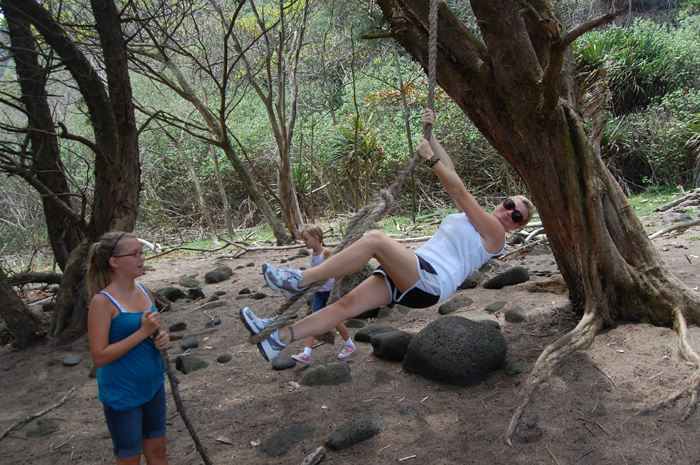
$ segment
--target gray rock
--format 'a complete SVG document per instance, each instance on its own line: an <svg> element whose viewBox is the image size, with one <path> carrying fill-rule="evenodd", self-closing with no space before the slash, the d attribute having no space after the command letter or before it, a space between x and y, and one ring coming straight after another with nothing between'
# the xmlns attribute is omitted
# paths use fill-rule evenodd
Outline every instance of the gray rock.
<svg viewBox="0 0 700 465"><path fill-rule="evenodd" d="M416 418L419 416L419 412L417 408L411 405L404 405L399 411L400 414L407 416L411 418Z"/></svg>
<svg viewBox="0 0 700 465"><path fill-rule="evenodd" d="M215 325L214 324L212 321L209 321L205 323L205 328L214 328Z"/></svg>
<svg viewBox="0 0 700 465"><path fill-rule="evenodd" d="M213 294L205 301L209 302L221 300L220 299L219 295Z"/></svg>
<svg viewBox="0 0 700 465"><path fill-rule="evenodd" d="M96 374L98 367L95 365L93 365L88 375L88 377L92 379L96 379Z"/></svg>
<svg viewBox="0 0 700 465"><path fill-rule="evenodd" d="M411 310L411 308L398 304L394 306L395 310L404 315L408 314Z"/></svg>
<svg viewBox="0 0 700 465"><path fill-rule="evenodd" d="M233 270L229 267L224 265L220 265L214 270L212 271L221 272L222 272L226 274L230 277L233 276ZM250 264L253 266L254 266L254 264ZM246 265L249 266L251 265Z"/></svg>
<svg viewBox="0 0 700 465"><path fill-rule="evenodd" d="M486 274L476 269L471 275L467 277L463 283L459 287L459 289L472 289L477 287L479 283L483 281L487 278Z"/></svg>
<svg viewBox="0 0 700 465"><path fill-rule="evenodd" d="M446 315L450 313L454 312L462 308L473 304L473 300L466 296L459 295L441 305L438 309L438 313L442 315Z"/></svg>
<svg viewBox="0 0 700 465"><path fill-rule="evenodd" d="M222 271L213 270L215 271L210 271L206 273L204 277L205 283L210 284L214 284L225 281L229 279L231 275L230 275Z"/></svg>
<svg viewBox="0 0 700 465"><path fill-rule="evenodd" d="M678 222L689 221L693 219L690 216L684 213L674 212L664 212L659 215L660 219L664 222L668 222L673 223Z"/></svg>
<svg viewBox="0 0 700 465"><path fill-rule="evenodd" d="M508 376L513 376L525 372L528 368L528 363L521 357L510 357L506 359L506 360L504 365L502 369L503 373Z"/></svg>
<svg viewBox="0 0 700 465"><path fill-rule="evenodd" d="M351 319L346 320L344 324L345 324L346 328L364 328L366 325L366 323L362 321L355 318L351 318Z"/></svg>
<svg viewBox="0 0 700 465"><path fill-rule="evenodd" d="M520 235L516 234L512 234L507 240L508 245L518 245L522 243L523 239Z"/></svg>
<svg viewBox="0 0 700 465"><path fill-rule="evenodd" d="M498 301L490 304L484 308L484 310L490 313L494 313L501 310L502 309L506 306L508 302L504 301Z"/></svg>
<svg viewBox="0 0 700 465"><path fill-rule="evenodd" d="M389 428L389 424L378 413L370 411L365 411L354 415L347 420L332 433L327 444L332 450L342 450L348 448L373 437L382 431Z"/></svg>
<svg viewBox="0 0 700 465"><path fill-rule="evenodd" d="M534 247L529 251L528 255L530 256L545 255L550 255L551 251L545 247L539 246L535 247Z"/></svg>
<svg viewBox="0 0 700 465"><path fill-rule="evenodd" d="M374 350L373 355L383 359L395 361L402 361L405 355L409 345L414 335L405 331L393 331L381 334L377 334L372 337L371 342Z"/></svg>
<svg viewBox="0 0 700 465"><path fill-rule="evenodd" d="M199 310L204 310L221 307L225 305L225 301L221 300L217 300L215 301L211 301L204 304L198 307Z"/></svg>
<svg viewBox="0 0 700 465"><path fill-rule="evenodd" d="M489 279L483 283L483 287L487 289L500 289L506 286L518 284L528 281L530 278L528 270L522 266L514 266L506 270Z"/></svg>
<svg viewBox="0 0 700 465"><path fill-rule="evenodd" d="M304 248L298 250L297 255L305 257L308 257L309 255L309 250Z"/></svg>
<svg viewBox="0 0 700 465"><path fill-rule="evenodd" d="M197 300L198 298L202 298L206 297L202 289L198 287L193 287L195 288L188 289L187 294L188 297L193 300Z"/></svg>
<svg viewBox="0 0 700 465"><path fill-rule="evenodd" d="M526 422L526 426L531 429L535 428L537 425L539 418L538 414L536 412L531 414L528 418Z"/></svg>
<svg viewBox="0 0 700 465"><path fill-rule="evenodd" d="M180 346L182 350L185 350L198 347L198 342L197 338L193 336L189 336L181 342Z"/></svg>
<svg viewBox="0 0 700 465"><path fill-rule="evenodd" d="M259 292L255 292L251 297L251 299L258 300L264 299L264 298L268 297L265 293Z"/></svg>
<svg viewBox="0 0 700 465"><path fill-rule="evenodd" d="M35 426L27 430L26 435L29 438L35 438L45 436L56 432L61 428L52 420L47 418L43 418L38 420Z"/></svg>
<svg viewBox="0 0 700 465"><path fill-rule="evenodd" d="M217 358L217 362L220 363L227 363L232 360L232 355L230 354L223 354L225 355L221 355Z"/></svg>
<svg viewBox="0 0 700 465"><path fill-rule="evenodd" d="M81 361L81 357L80 357L76 355L70 355L63 360L63 365L66 366L73 366L78 365Z"/></svg>
<svg viewBox="0 0 700 465"><path fill-rule="evenodd" d="M488 325L474 322L468 319L455 316L448 316L436 320L425 327L415 336L409 345L407 353L403 361L403 368L406 372L419 375L442 382L463 386L473 385L483 380L491 372L499 369L504 365L507 348L505 339L499 331Z"/></svg>
<svg viewBox="0 0 700 465"><path fill-rule="evenodd" d="M505 318L507 322L514 323L520 323L526 319L527 315L525 310L518 306L512 306L507 309L504 313Z"/></svg>
<svg viewBox="0 0 700 465"><path fill-rule="evenodd" d="M392 315L393 311L392 309L386 306L382 306L378 309L377 313L376 318L381 319L385 318L389 318Z"/></svg>
<svg viewBox="0 0 700 465"><path fill-rule="evenodd" d="M178 283L181 287L188 288L194 288L199 286L200 285L200 281L194 278L194 276L181 276Z"/></svg>
<svg viewBox="0 0 700 465"><path fill-rule="evenodd" d="M250 294L253 292L248 288L244 288L239 291L239 295L243 295Z"/></svg>
<svg viewBox="0 0 700 465"><path fill-rule="evenodd" d="M179 355L176 359L176 369L184 374L188 374L201 369L208 367L209 363L192 355Z"/></svg>
<svg viewBox="0 0 700 465"><path fill-rule="evenodd" d="M324 366L324 365L313 368L301 379L300 384L309 386L326 385L339 385L351 381L352 377L350 367L345 363L331 363Z"/></svg>
<svg viewBox="0 0 700 465"><path fill-rule="evenodd" d="M169 330L170 333L175 332L184 331L187 327L187 323L183 322L179 322L174 324L170 325Z"/></svg>
<svg viewBox="0 0 700 465"><path fill-rule="evenodd" d="M366 342L370 343L373 336L378 334L395 331L398 331L398 329L389 326L383 325L371 325L358 331L355 335L355 340L359 342Z"/></svg>
<svg viewBox="0 0 700 465"><path fill-rule="evenodd" d="M284 353L280 353L271 360L271 364L273 369L278 371L287 369L292 368L297 364L289 355Z"/></svg>
<svg viewBox="0 0 700 465"><path fill-rule="evenodd" d="M219 290L213 293L218 296L222 296L227 294L227 292L222 290Z"/></svg>
<svg viewBox="0 0 700 465"><path fill-rule="evenodd" d="M458 312L451 315L456 316L468 319L475 322L490 325L496 329L500 329L500 323L496 318L489 314L481 311L471 310L472 311Z"/></svg>
<svg viewBox="0 0 700 465"><path fill-rule="evenodd" d="M370 265L366 265L361 270L355 273L345 277L343 279L340 290L341 296L347 295L348 293L364 281L373 274L375 268Z"/></svg>
<svg viewBox="0 0 700 465"><path fill-rule="evenodd" d="M213 317L212 323L215 325L220 325L221 323L221 319L219 317L215 317L214 319Z"/></svg>
<svg viewBox="0 0 700 465"><path fill-rule="evenodd" d="M312 427L304 425L289 425L277 431L260 445L259 452L271 455L276 455L282 452L291 444L312 437L314 433L314 429Z"/></svg>
<svg viewBox="0 0 700 465"><path fill-rule="evenodd" d="M181 289L170 286L156 290L156 293L164 297L170 301L173 302L186 297L186 295Z"/></svg>

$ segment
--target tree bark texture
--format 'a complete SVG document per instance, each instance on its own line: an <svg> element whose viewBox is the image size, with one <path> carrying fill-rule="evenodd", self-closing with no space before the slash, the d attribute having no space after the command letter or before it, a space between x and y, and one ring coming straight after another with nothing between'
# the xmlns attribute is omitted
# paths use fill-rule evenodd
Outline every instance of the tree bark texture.
<svg viewBox="0 0 700 465"><path fill-rule="evenodd" d="M46 9L33 0L3 0L3 10L10 10L34 26L71 74L87 105L95 137L92 147L95 152L94 171L94 197L85 240L69 254L60 288L49 334L55 337L68 329L71 337L84 333L87 327L88 299L85 280L88 246L106 232L113 229L132 231L136 219L140 186L140 170L137 135L125 44L118 10L112 0L90 0L102 50L106 74L106 86L88 59Z"/></svg>
<svg viewBox="0 0 700 465"><path fill-rule="evenodd" d="M593 314L605 324L620 319L671 326L674 307L682 307L691 321L700 324L700 301L694 293L666 270L626 197L592 147L577 111L573 56L564 27L554 3L543 0L529 2L542 18L538 20L514 1L472 0L472 7L482 33L483 42L479 41L455 16L443 2L439 2L437 72L438 83L457 103L489 141L523 178L541 217L558 265L570 291L573 303L580 312ZM428 0L377 0L396 38L425 69L428 65Z"/></svg>
<svg viewBox="0 0 700 465"><path fill-rule="evenodd" d="M13 335L19 348L24 348L31 340L40 324L40 319L30 312L9 284L4 270L0 266L0 316L4 321L10 331Z"/></svg>
<svg viewBox="0 0 700 465"><path fill-rule="evenodd" d="M4 9L12 45L10 49L12 54L22 94L21 99L28 115L28 132L31 143L32 175L53 193L53 197L42 196L43 209L50 243L58 266L64 271L69 254L80 242L82 233L54 206L53 202L62 202L71 209L70 191L61 161L58 140L45 86L48 78L48 71L39 64L38 53L34 36L31 31L30 23L22 18L14 9Z"/></svg>

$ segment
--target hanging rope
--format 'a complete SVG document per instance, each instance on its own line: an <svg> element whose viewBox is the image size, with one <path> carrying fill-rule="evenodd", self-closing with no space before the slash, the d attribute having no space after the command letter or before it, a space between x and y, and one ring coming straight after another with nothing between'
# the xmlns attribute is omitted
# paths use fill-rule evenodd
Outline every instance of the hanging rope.
<svg viewBox="0 0 700 465"><path fill-rule="evenodd" d="M363 236L365 232L390 211L394 204L394 198L407 178L413 170L421 161L421 157L416 154L407 165L388 189L383 189L374 198L372 202L361 209L352 217L340 244L334 249L334 253L340 252ZM287 325L288 321L296 316L299 309L326 283L322 281L309 286L306 290L285 302L276 312L278 316L272 324L256 335L250 337L249 342L255 344L261 342L278 329ZM434 111L434 99L436 80L437 37L437 19L438 9L437 0L431 0L429 16L429 79L428 108ZM342 278L335 280L328 303L329 305L336 301L339 294ZM335 335L331 332L316 337L318 339L332 344ZM424 129L424 138L429 140L432 133L432 125L428 124Z"/></svg>

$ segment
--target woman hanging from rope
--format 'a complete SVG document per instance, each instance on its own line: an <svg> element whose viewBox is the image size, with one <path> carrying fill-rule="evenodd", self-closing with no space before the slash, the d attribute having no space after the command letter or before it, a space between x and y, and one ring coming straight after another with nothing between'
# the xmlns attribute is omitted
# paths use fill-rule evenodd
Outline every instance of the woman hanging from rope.
<svg viewBox="0 0 700 465"><path fill-rule="evenodd" d="M482 209L456 173L451 158L432 135L429 142L422 138L416 150L427 166L431 168L455 203L459 213L448 215L432 238L414 252L409 250L383 232L373 230L348 247L316 267L303 271L278 269L268 263L263 265L263 274L269 286L289 297L301 292L314 282L346 276L359 271L374 257L380 264L373 275L335 303L290 326L280 328L257 345L261 353L269 361L288 344L311 336L324 334L347 319L383 305L398 303L411 308L426 308L441 302L450 296L466 278L487 261L504 250L506 231L523 227L532 217L533 205L526 197L518 196L509 197L490 214ZM241 309L241 318L248 330L254 335L264 330L273 320L257 318L248 307ZM436 117L434 111L426 110L421 119L424 126L435 123Z"/></svg>

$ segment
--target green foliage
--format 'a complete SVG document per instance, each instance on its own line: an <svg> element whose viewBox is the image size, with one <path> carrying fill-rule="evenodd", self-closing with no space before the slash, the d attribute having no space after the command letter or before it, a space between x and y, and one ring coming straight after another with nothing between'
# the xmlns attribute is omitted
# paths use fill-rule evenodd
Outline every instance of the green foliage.
<svg viewBox="0 0 700 465"><path fill-rule="evenodd" d="M682 192L675 186L654 186L638 194L630 196L628 198L635 211L638 216L650 216L655 214L655 209L671 201L675 195L682 195Z"/></svg>

